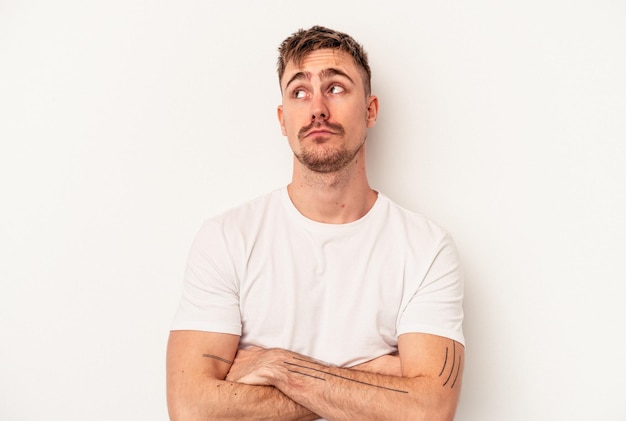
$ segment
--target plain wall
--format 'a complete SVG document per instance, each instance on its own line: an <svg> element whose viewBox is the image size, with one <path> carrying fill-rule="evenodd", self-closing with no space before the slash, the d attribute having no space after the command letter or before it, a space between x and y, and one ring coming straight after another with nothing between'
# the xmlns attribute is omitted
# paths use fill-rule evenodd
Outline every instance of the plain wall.
<svg viewBox="0 0 626 421"><path fill-rule="evenodd" d="M626 5L620 1L356 1L182 1L114 0L107 2L3 0L0 11L0 420L166 420L164 355L169 325L178 300L186 256L193 237L205 218L289 183L292 156L275 117L280 98L275 68L278 43L298 28L321 24L350 33L367 47L374 75L373 89L380 99L380 119L367 140L370 184L404 206L427 216L448 229L457 241L466 271L466 315L467 363L457 420L625 420L626 365L624 361L626 192Z"/></svg>

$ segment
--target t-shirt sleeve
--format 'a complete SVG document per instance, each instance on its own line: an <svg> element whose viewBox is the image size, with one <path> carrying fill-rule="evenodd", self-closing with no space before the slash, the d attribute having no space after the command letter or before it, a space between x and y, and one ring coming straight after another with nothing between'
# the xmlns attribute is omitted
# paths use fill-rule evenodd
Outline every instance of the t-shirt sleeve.
<svg viewBox="0 0 626 421"><path fill-rule="evenodd" d="M405 333L427 333L452 339L464 345L465 343L462 326L463 320L463 276L459 256L453 240L449 234L445 234L434 251L432 259L426 271L423 279L409 300L400 317L398 325L398 335Z"/></svg>
<svg viewBox="0 0 626 421"><path fill-rule="evenodd" d="M235 273L221 225L215 221L211 220L205 222L193 241L188 257L184 276L181 299L173 321L171 325L171 330L195 330L240 335L242 327L239 306L239 297Z"/></svg>

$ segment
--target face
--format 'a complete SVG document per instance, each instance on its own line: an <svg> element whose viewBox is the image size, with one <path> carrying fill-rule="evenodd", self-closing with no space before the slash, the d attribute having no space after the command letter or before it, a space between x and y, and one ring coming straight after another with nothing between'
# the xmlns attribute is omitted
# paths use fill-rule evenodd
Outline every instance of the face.
<svg viewBox="0 0 626 421"><path fill-rule="evenodd" d="M282 97L282 105L278 107L278 116L283 135L287 136L295 156L302 165L315 172L326 173L339 171L355 159L361 151L365 141L367 129L374 126L378 110L378 99L373 96L366 96L362 76L352 58L347 53L330 49L316 50L307 55L299 67L292 62L287 64L281 81Z"/></svg>

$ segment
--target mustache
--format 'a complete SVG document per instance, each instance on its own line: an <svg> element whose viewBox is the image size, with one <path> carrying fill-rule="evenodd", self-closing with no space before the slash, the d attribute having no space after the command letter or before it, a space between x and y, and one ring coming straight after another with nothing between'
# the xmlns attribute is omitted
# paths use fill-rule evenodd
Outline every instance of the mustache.
<svg viewBox="0 0 626 421"><path fill-rule="evenodd" d="M342 125L338 123L324 122L311 122L310 124L301 128L298 133L298 138L301 139L310 131L315 128L316 129L324 128L334 132L339 135L342 135L346 132Z"/></svg>

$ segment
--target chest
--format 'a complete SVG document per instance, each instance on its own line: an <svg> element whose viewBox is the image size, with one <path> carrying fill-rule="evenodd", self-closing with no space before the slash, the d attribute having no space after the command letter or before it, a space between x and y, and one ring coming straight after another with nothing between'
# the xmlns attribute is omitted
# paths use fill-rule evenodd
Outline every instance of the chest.
<svg viewBox="0 0 626 421"><path fill-rule="evenodd" d="M328 361L335 358L325 354L327 348L342 347L348 355L359 355L366 350L372 353L390 352L397 345L396 326L403 307L407 300L407 272L406 249L398 242L389 242L377 236L361 235L338 237L313 237L303 233L299 236L281 237L275 233L265 239L260 237L240 273L240 306L243 328L242 342L268 347L283 347Z"/></svg>

